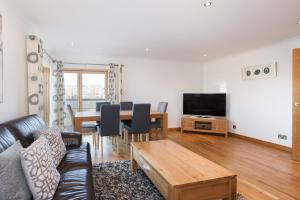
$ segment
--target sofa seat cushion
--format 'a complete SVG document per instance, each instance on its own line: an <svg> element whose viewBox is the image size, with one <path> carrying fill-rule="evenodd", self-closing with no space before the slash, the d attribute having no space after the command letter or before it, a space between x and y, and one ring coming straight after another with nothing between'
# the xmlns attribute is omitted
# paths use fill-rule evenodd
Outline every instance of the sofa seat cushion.
<svg viewBox="0 0 300 200"><path fill-rule="evenodd" d="M93 181L92 178L92 170L88 169L88 167L84 168L71 170L70 171L66 171L61 174L61 178L53 200L71 200L69 199L75 200L94 199Z"/></svg>
<svg viewBox="0 0 300 200"><path fill-rule="evenodd" d="M68 148L66 154L58 167L58 171L61 173L72 170L76 169L87 168L91 170L92 168L91 162L90 147L89 143L82 143L80 147L74 148Z"/></svg>

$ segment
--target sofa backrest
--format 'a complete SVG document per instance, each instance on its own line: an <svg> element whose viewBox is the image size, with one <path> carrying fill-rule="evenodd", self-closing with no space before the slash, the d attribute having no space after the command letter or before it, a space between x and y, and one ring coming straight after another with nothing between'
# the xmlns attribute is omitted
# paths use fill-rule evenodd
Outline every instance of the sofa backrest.
<svg viewBox="0 0 300 200"><path fill-rule="evenodd" d="M16 141L15 137L14 136L6 127L2 126L0 126L0 153L4 151L9 147L15 143Z"/></svg>
<svg viewBox="0 0 300 200"><path fill-rule="evenodd" d="M3 123L2 126L4 126L13 134L16 139L16 140L20 140L21 143L24 148L28 147L34 140L33 136L33 132L37 131L37 130L42 128L46 125L42 118L41 118L37 115L30 115L28 116L27 116L16 119Z"/></svg>

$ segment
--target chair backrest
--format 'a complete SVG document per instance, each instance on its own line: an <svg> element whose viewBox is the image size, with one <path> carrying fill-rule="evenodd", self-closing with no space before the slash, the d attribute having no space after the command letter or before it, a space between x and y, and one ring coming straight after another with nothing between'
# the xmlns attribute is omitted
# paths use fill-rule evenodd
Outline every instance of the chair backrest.
<svg viewBox="0 0 300 200"><path fill-rule="evenodd" d="M120 105L102 105L101 110L100 132L100 135L103 136L114 136L119 134L120 130Z"/></svg>
<svg viewBox="0 0 300 200"><path fill-rule="evenodd" d="M134 133L149 133L150 127L150 120L149 122L150 116L150 111L151 105L149 104L134 104L133 109L133 113L131 126L132 130L130 130Z"/></svg>
<svg viewBox="0 0 300 200"><path fill-rule="evenodd" d="M75 124L75 116L72 108L70 104L68 104L67 107L71 120L73 128L74 128Z"/></svg>
<svg viewBox="0 0 300 200"><path fill-rule="evenodd" d="M98 112L102 111L101 110L102 105L109 105L112 103L108 102L96 102L96 111Z"/></svg>
<svg viewBox="0 0 300 200"><path fill-rule="evenodd" d="M166 112L167 111L168 103L169 102L159 102L158 105L157 111L160 112Z"/></svg>
<svg viewBox="0 0 300 200"><path fill-rule="evenodd" d="M133 102L128 102L130 101L126 102L120 102L121 110L125 111L128 110L132 110L133 106Z"/></svg>

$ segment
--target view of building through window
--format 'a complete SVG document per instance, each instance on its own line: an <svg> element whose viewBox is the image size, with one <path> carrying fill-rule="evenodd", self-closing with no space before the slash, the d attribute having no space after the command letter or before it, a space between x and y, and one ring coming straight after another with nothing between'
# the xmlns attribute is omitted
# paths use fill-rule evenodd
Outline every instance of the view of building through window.
<svg viewBox="0 0 300 200"><path fill-rule="evenodd" d="M96 108L96 102L103 101L105 100L106 92L106 72L98 72L80 71L76 72L70 71L71 72L66 71L64 74L65 81L66 99L66 103L71 105L74 111L94 111Z"/></svg>

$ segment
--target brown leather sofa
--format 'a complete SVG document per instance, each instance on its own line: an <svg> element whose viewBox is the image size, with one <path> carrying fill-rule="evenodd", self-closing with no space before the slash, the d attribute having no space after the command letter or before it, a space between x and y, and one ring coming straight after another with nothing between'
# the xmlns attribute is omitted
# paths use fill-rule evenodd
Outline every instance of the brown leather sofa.
<svg viewBox="0 0 300 200"><path fill-rule="evenodd" d="M63 132L62 136L67 148L67 152L65 156L58 167L58 170L61 176L60 182L54 197L53 200L82 200L84 199L91 200L95 199L94 189L92 175L92 166L89 143L81 143L81 135L77 133L67 132ZM0 153L2 152L13 144L19 139L24 148L28 147L34 140L32 133L45 125L44 121L36 115L31 115L29 116L23 117L0 124Z"/></svg>

